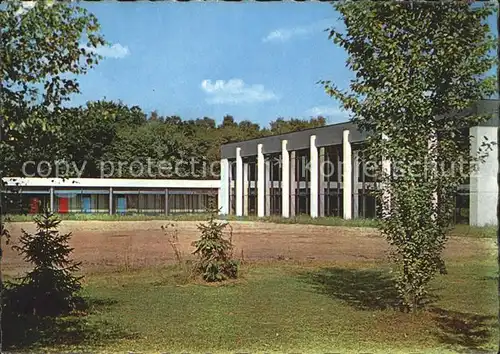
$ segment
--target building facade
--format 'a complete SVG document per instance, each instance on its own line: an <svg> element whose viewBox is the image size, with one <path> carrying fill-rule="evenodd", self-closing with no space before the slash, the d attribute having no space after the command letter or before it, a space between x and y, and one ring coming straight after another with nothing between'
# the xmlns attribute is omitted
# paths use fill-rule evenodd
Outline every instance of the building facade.
<svg viewBox="0 0 500 354"><path fill-rule="evenodd" d="M230 214L238 216L255 215L259 217L278 215L286 218L305 213L313 217L334 216L346 219L357 218L377 218L376 200L370 191L377 187L375 179L370 173L370 165L363 163L362 151L366 135L349 122L296 132L223 145L221 149L221 175L219 195L219 206L222 214ZM481 226L491 224L497 224L496 210L498 194L497 182L498 166L498 146L494 144L486 159L469 179L469 183L461 186L456 197L455 222ZM498 100L485 100L479 102L464 113L491 114L492 118L480 126L466 128L466 133L472 136L471 154L476 154L485 137L491 142L496 142L498 127ZM382 168L390 168L386 162Z"/></svg>
<svg viewBox="0 0 500 354"><path fill-rule="evenodd" d="M206 212L210 198L214 200L217 208L217 196L220 180L179 180L137 179L78 178L74 179L46 178L13 178L6 177L4 181L11 196L10 203L3 204L7 213L14 214L24 212L36 214L44 207L58 213L97 213L118 214L141 214L164 215L184 213L201 213Z"/></svg>

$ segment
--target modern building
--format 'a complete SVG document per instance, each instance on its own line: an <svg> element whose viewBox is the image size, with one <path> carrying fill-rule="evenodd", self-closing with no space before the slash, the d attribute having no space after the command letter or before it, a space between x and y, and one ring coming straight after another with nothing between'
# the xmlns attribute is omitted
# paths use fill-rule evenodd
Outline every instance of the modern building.
<svg viewBox="0 0 500 354"><path fill-rule="evenodd" d="M332 216L348 219L377 217L376 201L371 192L377 185L368 165L363 162L362 149L366 137L353 123L347 122L312 129L223 145L221 149L221 180L182 180L89 178L73 179L4 177L8 192L17 198L6 198L14 202L2 205L8 213L28 212L37 214L42 206L61 213L157 214L196 213L205 211L211 198L215 200L221 214L241 216L255 215L261 217L273 215L288 217L303 214L313 217ZM498 145L493 145L485 161L460 189L456 196L455 222L479 225L498 224L496 209L498 196L497 180L498 170ZM485 136L490 142L497 142L498 122L498 100L483 100L464 113L492 114L492 118L482 125L464 129L473 137L471 152L476 154Z"/></svg>
<svg viewBox="0 0 500 354"><path fill-rule="evenodd" d="M376 201L369 191L377 187L374 179L369 172L369 166L361 162L362 149L366 136L352 123L341 123L312 129L223 145L221 149L221 177L219 195L219 205L222 214L232 214L238 216L255 215L261 217L272 215L289 217L300 214L306 214L312 217L335 216L346 219L357 218L372 218L377 216ZM468 184L461 186L456 198L456 213L455 222L476 225L497 224L497 202L498 146L494 145L486 160L475 174L470 176ZM483 100L460 114L491 114L492 118L482 125L464 129L473 137L471 153L476 153L485 136L489 141L497 142L499 100Z"/></svg>
<svg viewBox="0 0 500 354"><path fill-rule="evenodd" d="M46 207L57 213L73 213L150 214L202 213L206 211L210 197L217 203L217 196L220 180L170 180L148 179L123 179L89 178L64 179L56 178L3 178L8 190L13 197L10 204L5 206L8 213L17 213L24 211L31 213L38 213L41 207Z"/></svg>

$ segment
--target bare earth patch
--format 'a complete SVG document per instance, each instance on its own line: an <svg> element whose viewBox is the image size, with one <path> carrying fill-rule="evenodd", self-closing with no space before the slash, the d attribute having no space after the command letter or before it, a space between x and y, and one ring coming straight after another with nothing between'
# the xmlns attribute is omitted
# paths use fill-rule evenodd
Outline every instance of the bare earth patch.
<svg viewBox="0 0 500 354"><path fill-rule="evenodd" d="M288 224L278 224L255 222L231 222L233 229L233 241L235 245L235 257L241 258L242 253L245 260L290 259L300 261L310 260L344 262L376 261L385 259L388 250L386 242L378 233L376 229L362 228ZM74 259L83 262L82 267L84 271L95 271L118 267L132 267L151 266L174 261L174 254L161 229L168 221L65 221L61 223L60 232L73 232L71 244L74 249ZM445 254L446 258L465 257L478 257L495 252L494 240L460 237L452 237L449 241ZM187 258L193 250L191 243L199 237L197 226L200 222L186 221L175 222L179 231L180 249ZM3 267L7 274L16 274L25 267L23 261L8 245L5 250ZM16 244L22 228L30 232L34 231L34 223L13 223L8 226L12 236L10 245Z"/></svg>

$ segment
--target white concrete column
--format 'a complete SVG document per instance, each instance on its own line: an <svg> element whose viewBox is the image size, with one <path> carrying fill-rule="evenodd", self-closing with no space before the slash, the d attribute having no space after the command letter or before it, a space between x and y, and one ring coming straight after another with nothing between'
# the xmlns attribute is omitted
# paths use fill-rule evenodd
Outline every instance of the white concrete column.
<svg viewBox="0 0 500 354"><path fill-rule="evenodd" d="M244 216L248 216L248 201L249 197L248 193L249 189L249 179L248 181L249 173L249 167L248 163L244 163L243 166L243 214Z"/></svg>
<svg viewBox="0 0 500 354"><path fill-rule="evenodd" d="M169 214L169 193L167 188L165 188L164 197L164 214L167 215ZM221 191L219 187L219 199L218 201L220 207L221 199ZM228 206L228 203L225 203L226 207ZM222 214L221 210L219 213Z"/></svg>
<svg viewBox="0 0 500 354"><path fill-rule="evenodd" d="M391 207L390 195L384 184L382 182L381 187L381 188L385 190L385 191L382 196L383 200L387 202L382 205L383 208L382 213L382 217L386 217L390 215ZM390 178L391 172L391 161L388 159L383 157L382 164L382 175L386 178ZM389 139L387 135L383 134L382 133L382 138L383 140L387 140Z"/></svg>
<svg viewBox="0 0 500 354"><path fill-rule="evenodd" d="M243 165L241 155L241 148L237 147L236 150L236 174L235 178L236 188L235 192L236 196L235 195L236 201L236 216L243 216Z"/></svg>
<svg viewBox="0 0 500 354"><path fill-rule="evenodd" d="M235 215L236 211L236 199L235 194L236 190L235 185L236 183L235 179L235 175L236 171L234 167L236 166L236 161L234 161L229 162L229 169L228 173L229 177L229 200L228 215Z"/></svg>
<svg viewBox="0 0 500 354"><path fill-rule="evenodd" d="M351 145L349 139L350 130L344 130L343 133L343 175L342 179L343 191L343 219L352 219L352 154Z"/></svg>
<svg viewBox="0 0 500 354"><path fill-rule="evenodd" d="M282 216L287 219L290 215L290 158L289 153L287 149L287 145L288 141L283 139L282 144L282 203Z"/></svg>
<svg viewBox="0 0 500 354"><path fill-rule="evenodd" d="M358 189L359 183L359 151L357 150L352 153L353 159L353 169L352 173L353 177L353 186L352 184L353 192L353 201L352 199L353 207L353 218L358 218L359 216L359 187Z"/></svg>
<svg viewBox="0 0 500 354"><path fill-rule="evenodd" d="M469 223L475 226L498 225L497 213L498 191L498 187L497 180L499 168L498 163L498 142L497 141L498 127L481 127L473 127L470 129L471 141L471 153L475 158L482 154L477 152L484 142L488 143L497 142L497 144L491 146L492 150L488 151L488 154L483 163L478 163L477 170L470 175L470 190ZM482 147L483 153L487 152L485 147Z"/></svg>
<svg viewBox="0 0 500 354"><path fill-rule="evenodd" d="M318 217L318 194L319 190L318 186L319 178L318 174L319 170L318 165L318 150L316 146L316 136L312 135L310 138L310 217L314 218Z"/></svg>
<svg viewBox="0 0 500 354"><path fill-rule="evenodd" d="M257 213L258 217L265 217L265 180L264 167L265 163L264 156L262 150L263 147L262 144L258 144L257 149Z"/></svg>
<svg viewBox="0 0 500 354"><path fill-rule="evenodd" d="M436 151L438 142L438 138L435 130L433 129L431 132L428 143L428 151L430 159L431 165L431 177L437 177L433 174L437 174L437 158ZM438 213L438 194L436 189L432 196L432 207L433 209L432 220L436 220Z"/></svg>
<svg viewBox="0 0 500 354"><path fill-rule="evenodd" d="M50 212L54 213L55 212L54 193L54 187L50 187L50 202L49 208L50 206Z"/></svg>
<svg viewBox="0 0 500 354"><path fill-rule="evenodd" d="M275 181L271 181L270 173L271 171L272 166L271 161L267 160L265 160L264 165L265 166L264 173L265 189L264 187L265 203L265 216L270 216L271 212L270 210L271 206L270 186Z"/></svg>
<svg viewBox="0 0 500 354"><path fill-rule="evenodd" d="M109 205L109 215L112 215L113 213L113 189L111 186L109 189L109 197L108 201Z"/></svg>
<svg viewBox="0 0 500 354"><path fill-rule="evenodd" d="M221 159L220 164L220 185L218 193L218 205L220 209L219 214L222 215L229 215L230 189L230 177L229 179L230 171L230 167L228 159ZM167 212L167 207L165 211Z"/></svg>
<svg viewBox="0 0 500 354"><path fill-rule="evenodd" d="M294 151L290 152L290 174L289 178L290 182L290 190L291 188L290 197L291 195L290 202L290 216L293 217L296 215L296 191L297 187L296 176L296 153L297 152Z"/></svg>
<svg viewBox="0 0 500 354"><path fill-rule="evenodd" d="M325 177L325 149L326 148L322 147L319 150L319 216L324 218L325 214L325 190L326 186Z"/></svg>

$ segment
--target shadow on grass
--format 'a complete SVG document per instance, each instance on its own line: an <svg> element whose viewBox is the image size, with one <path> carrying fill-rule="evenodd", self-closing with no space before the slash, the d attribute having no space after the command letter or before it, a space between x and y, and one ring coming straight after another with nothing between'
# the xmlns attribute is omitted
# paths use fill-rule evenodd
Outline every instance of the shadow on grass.
<svg viewBox="0 0 500 354"><path fill-rule="evenodd" d="M463 352L469 352L473 349L475 353L479 353L480 347L488 343L492 336L492 330L495 325L496 317L446 310L434 308L430 310L438 327L438 331L437 335L441 342L453 346L460 346L467 349ZM484 351L484 353L492 351Z"/></svg>
<svg viewBox="0 0 500 354"><path fill-rule="evenodd" d="M381 310L392 309L401 310L400 303L394 280L388 273L380 270L368 269L322 268L321 270L304 274L305 280L312 284L315 290L340 300L359 310ZM436 336L442 343L456 348L460 347L464 352L480 352L480 348L490 341L496 318L492 316L487 316L441 309L433 305L438 297L434 295L429 295L424 304L436 327Z"/></svg>
<svg viewBox="0 0 500 354"><path fill-rule="evenodd" d="M325 268L315 272L306 273L305 277L308 282L312 283L316 290L343 301L359 310L381 310L391 308L399 308L400 304L394 281L387 273L377 270L367 270L336 268Z"/></svg>
<svg viewBox="0 0 500 354"><path fill-rule="evenodd" d="M116 301L108 299L97 299L93 298L87 300L84 305L69 315L54 317L44 317L32 315L17 315L10 312L4 312L2 322L4 333L4 349L17 351L42 347L73 346L83 345L88 346L98 346L104 342L117 340L134 337L133 333L127 332L115 324L107 321L99 320L90 321L88 315L95 312L105 311L111 306L117 304Z"/></svg>

